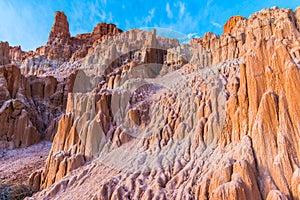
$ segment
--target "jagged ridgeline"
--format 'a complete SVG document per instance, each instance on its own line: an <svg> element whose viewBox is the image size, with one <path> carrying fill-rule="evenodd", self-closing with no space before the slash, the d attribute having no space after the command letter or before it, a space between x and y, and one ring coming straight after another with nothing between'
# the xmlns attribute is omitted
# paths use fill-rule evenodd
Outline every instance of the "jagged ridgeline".
<svg viewBox="0 0 300 200"><path fill-rule="evenodd" d="M81 34L74 37L70 35L67 18L63 12L56 12L55 20L46 45L29 52L22 51L20 47L10 47L8 43L0 43L0 104L0 144L4 147L15 148L26 147L45 139L54 141L43 169L33 172L29 179L30 188L34 191L41 190L33 195L33 199L299 199L300 171L299 167L300 149L300 91L298 87L300 83L300 7L295 10L272 7L253 14L248 19L240 16L231 17L224 26L224 33L220 36L208 32L201 38L192 39L188 44L181 44L175 39L158 36L155 30L149 32L135 29L124 32L112 24L99 23L91 33Z"/></svg>

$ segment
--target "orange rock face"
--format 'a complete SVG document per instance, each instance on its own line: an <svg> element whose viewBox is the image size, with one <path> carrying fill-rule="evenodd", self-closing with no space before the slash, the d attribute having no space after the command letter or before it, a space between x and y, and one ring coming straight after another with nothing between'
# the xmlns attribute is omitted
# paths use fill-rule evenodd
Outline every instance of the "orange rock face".
<svg viewBox="0 0 300 200"><path fill-rule="evenodd" d="M171 48L158 55L165 55L162 68L157 73L165 76L152 76L151 84L133 77L147 77L148 73L139 74L137 70L143 62L140 60L128 61L136 64L124 64L115 69L116 61L106 72L95 94L89 92L82 96L78 93L70 95L68 101L68 114L62 119L47 162L41 185L49 188L35 196L50 198L69 195L78 190L89 188L95 199L110 197L115 198L126 196L135 199L256 199L298 199L298 168L299 146L297 137L299 116L297 85L300 79L299 64L299 32L297 24L298 15L289 9L270 8L256 13L247 19L240 17L232 17L224 27L224 33L221 37L209 32L202 38L193 40L190 45ZM93 176L79 186L75 183L68 184L76 175L68 176L56 183L67 172L66 158L83 154L87 161L96 158L91 164L80 168L75 174L84 174L86 170ZM152 48L146 51L144 62L160 62L154 52L160 52ZM101 180L99 186L91 186L90 182ZM96 59L96 52L100 52L100 47L96 47L97 51L89 53ZM117 54L118 48L113 46L110 54ZM68 188L66 192L62 192L59 187ZM103 168L110 168L109 173ZM88 111L80 109L88 107ZM63 158L59 152L64 152Z"/></svg>
<svg viewBox="0 0 300 200"><path fill-rule="evenodd" d="M29 110L26 109L26 105L24 101L22 103L22 99L26 99L30 97L31 94L29 82L25 77L20 74L20 70L15 66L8 65L0 67L1 87L1 96L0 123L1 129L0 140L3 146L18 147L26 147L39 141L41 136L32 122L30 118ZM10 143L14 144L11 146Z"/></svg>
<svg viewBox="0 0 300 200"><path fill-rule="evenodd" d="M111 36L115 35L122 32L121 30L116 27L116 25L112 24L107 24L103 22L101 23L99 23L93 30L91 34L91 39L92 41L96 41L100 39L104 36L108 37Z"/></svg>
<svg viewBox="0 0 300 200"><path fill-rule="evenodd" d="M66 15L62 12L57 12L54 20L54 24L50 33L47 44L45 48L40 48L39 50L40 54L47 54L49 59L56 60L61 59L66 60L70 59L72 56L72 60L75 60L79 58L83 58L87 53L88 49L92 47L93 43L99 40L107 38L118 33L123 32L112 24L100 23L95 27L92 33L81 34L74 36L76 37L71 37L69 31L69 26Z"/></svg>
<svg viewBox="0 0 300 200"><path fill-rule="evenodd" d="M77 59L82 58L87 54L88 50L92 47L93 43L104 39L122 32L122 31L113 24L100 23L93 29L92 33L80 34L74 37L70 36L69 28L69 24L66 15L62 12L56 12L53 25L46 46L39 49L39 53L42 55L45 54L49 59L53 60L57 60L61 59L64 61L68 61L72 56L72 61Z"/></svg>
<svg viewBox="0 0 300 200"><path fill-rule="evenodd" d="M230 33L231 33L232 29L235 27L238 22L242 20L246 20L246 18L241 16L232 16L234 17L230 17L230 19L225 23L224 27L223 34Z"/></svg>
<svg viewBox="0 0 300 200"><path fill-rule="evenodd" d="M56 12L54 19L54 23L51 30L47 43L45 47L45 50L40 49L40 53L45 53L49 59L54 60L62 59L63 61L68 60L71 56L72 52L71 49L70 40L69 23L68 23L66 15L62 12Z"/></svg>
<svg viewBox="0 0 300 200"><path fill-rule="evenodd" d="M57 79L52 76L40 77L26 77L22 75L19 68L14 65L5 65L0 67L0 95L1 93L0 102L0 124L1 129L0 136L0 147L8 147L13 148L26 147L36 143L45 138L49 140L52 140L57 128L57 123L55 123L65 109L66 105L66 95L73 88L72 77L71 75L68 79L58 81Z"/></svg>
<svg viewBox="0 0 300 200"><path fill-rule="evenodd" d="M51 45L56 42L58 42L62 44L68 44L70 39L69 24L67 18L67 17L64 12L59 12L59 11L55 13L54 21L48 40L47 45Z"/></svg>
<svg viewBox="0 0 300 200"><path fill-rule="evenodd" d="M2 42L0 48L1 57L0 58L0 65L11 63L20 66L22 73L27 75L39 75L53 70L53 68L59 68L67 62L69 61L73 62L83 58L87 55L87 53L93 49L93 45L99 43L108 38L123 32L122 30L117 28L115 24L107 24L103 22L98 24L91 33L79 34L74 37L71 36L69 30L69 25L67 17L64 12L56 11L54 18L54 23L50 32L47 43L43 46L37 48L36 51L30 51L28 52L22 51L20 46L12 47L8 47L8 52L6 47L8 44ZM73 69L67 72L72 73Z"/></svg>
<svg viewBox="0 0 300 200"><path fill-rule="evenodd" d="M210 33L181 46L178 41L157 36L156 31L146 32L135 29L123 33L112 24L99 23L91 33L70 37L66 15L57 12L47 45L38 49L34 54L27 53L21 65L22 75L16 66L8 65L0 67L1 100L0 119L1 140L9 140L3 145L27 146L39 140L42 129L47 138L54 138L44 169L32 174L29 180L31 187L43 190L32 197L38 199L232 199L299 199L300 166L300 141L298 135L300 128L300 89L300 56L299 7L295 11L275 7L259 11L248 18L232 17L224 26L224 34L220 36ZM39 72L41 76L28 76L32 72Z"/></svg>

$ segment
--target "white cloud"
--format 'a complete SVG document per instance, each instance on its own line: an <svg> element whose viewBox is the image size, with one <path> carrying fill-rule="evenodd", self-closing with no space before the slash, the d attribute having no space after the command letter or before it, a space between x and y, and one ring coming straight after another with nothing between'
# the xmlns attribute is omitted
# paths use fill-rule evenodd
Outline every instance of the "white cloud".
<svg viewBox="0 0 300 200"><path fill-rule="evenodd" d="M106 22L111 23L112 23L113 19L112 12L108 12L110 13L107 13L106 20Z"/></svg>
<svg viewBox="0 0 300 200"><path fill-rule="evenodd" d="M100 16L100 19L104 22L111 22L112 20L112 13L111 12L107 13L103 10L102 9L100 14L100 11L97 15L99 18Z"/></svg>
<svg viewBox="0 0 300 200"><path fill-rule="evenodd" d="M145 19L145 23L147 24L151 22L153 18L155 13L155 9L153 8L147 13L149 14Z"/></svg>
<svg viewBox="0 0 300 200"><path fill-rule="evenodd" d="M131 22L127 19L125 21L125 30L128 30L132 28L132 26Z"/></svg>
<svg viewBox="0 0 300 200"><path fill-rule="evenodd" d="M156 25L154 26L157 32L157 36L158 35L170 38L174 38L178 39L180 43L189 43L192 38L199 38L200 36L200 34L198 33L189 33L187 34L179 32L173 29L165 28L158 27L158 25ZM146 30L147 31L152 30L153 27L149 28L145 27L147 28L142 28L142 30Z"/></svg>
<svg viewBox="0 0 300 200"><path fill-rule="evenodd" d="M183 15L182 18L175 20L174 21L170 23L162 22L158 25L161 27L170 29L174 31L181 32L184 36L181 37L183 38L179 40L182 42L186 42L190 40L190 38L197 37L200 35L193 32L199 28L199 24L202 16L201 13L199 15L193 16L189 13L185 4L183 11L183 5L182 7L182 11ZM177 2L174 6L179 13L180 10L180 4L178 3ZM184 34L186 33L193 33L191 34Z"/></svg>
<svg viewBox="0 0 300 200"><path fill-rule="evenodd" d="M189 43L192 38L200 38L200 37L199 33L190 33L186 35L182 38L181 37L181 41L179 42L184 43Z"/></svg>
<svg viewBox="0 0 300 200"><path fill-rule="evenodd" d="M216 27L218 28L222 28L222 25L216 22L212 21L211 24Z"/></svg>
<svg viewBox="0 0 300 200"><path fill-rule="evenodd" d="M166 5L166 10L168 18L171 18L169 19L173 18L173 14L170 8L170 4L168 2Z"/></svg>
<svg viewBox="0 0 300 200"><path fill-rule="evenodd" d="M151 25L152 19L154 18L155 12L155 8L152 8L152 9L148 11L148 15L141 18L135 17L134 20L135 27L146 27L150 25ZM132 28L132 23L130 23L130 20L125 20L126 25L126 29L128 29Z"/></svg>
<svg viewBox="0 0 300 200"><path fill-rule="evenodd" d="M91 3L90 4L89 9L90 7L89 12L90 13L89 16L90 22L94 27L98 22L99 24L99 19L104 22L112 22L113 18L112 13L110 12L106 12L105 8L106 0L101 0L101 3L98 1ZM83 13L80 19L81 19L86 16L84 16ZM75 13L77 13L76 11Z"/></svg>
<svg viewBox="0 0 300 200"><path fill-rule="evenodd" d="M179 2L179 18L182 18L185 13L185 4L183 2Z"/></svg>

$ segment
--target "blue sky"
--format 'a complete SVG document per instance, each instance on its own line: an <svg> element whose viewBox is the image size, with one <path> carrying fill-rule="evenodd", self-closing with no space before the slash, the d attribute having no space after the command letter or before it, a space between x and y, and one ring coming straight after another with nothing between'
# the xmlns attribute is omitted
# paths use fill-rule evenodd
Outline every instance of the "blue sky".
<svg viewBox="0 0 300 200"><path fill-rule="evenodd" d="M229 1L223 0L191 0L187 1L179 0L134 0L130 1L106 0L87 0L83 1L67 0L0 0L0 41L7 41L12 45L21 45L22 49L29 50L45 44L52 26L54 13L58 10L65 12L69 21L71 34L74 35L81 33L91 32L94 26L100 22L115 23L120 29L127 30L132 28L151 27L156 27L170 29L182 33L188 38L195 36L203 36L204 32L211 31L220 35L223 30L223 25L232 15L241 15L247 17L251 14L264 8L268 8L275 5L279 7L288 7L294 9L298 6L300 6L300 2L295 0L282 0L272 1L268 0L260 1L249 0L243 1L233 0Z"/></svg>

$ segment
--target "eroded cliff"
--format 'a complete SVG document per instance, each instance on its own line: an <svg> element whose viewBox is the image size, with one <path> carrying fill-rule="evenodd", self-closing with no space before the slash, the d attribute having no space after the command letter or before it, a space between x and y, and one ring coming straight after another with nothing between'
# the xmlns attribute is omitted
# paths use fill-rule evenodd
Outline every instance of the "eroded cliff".
<svg viewBox="0 0 300 200"><path fill-rule="evenodd" d="M220 36L210 33L205 34L203 38L194 39L188 44L179 44L177 40L157 36L155 31L147 32L135 29L121 33L111 26L105 26L109 37L100 36L88 51L77 59L71 59L75 54L68 54L62 64L45 65L40 72L44 75L60 74L66 76L75 71L74 80L66 98L66 113L62 115L44 169L32 174L29 181L33 188L43 190L34 195L34 199L208 199L299 199L299 170L300 142L298 136L300 129L300 105L299 101L300 67L300 9L293 10L274 7L253 14L248 19L240 16L231 18L224 26L224 33ZM34 97L27 85L25 76L21 75L24 87L20 94ZM71 40L66 26L61 26L60 30L68 47ZM32 72L40 71L41 66L32 64L26 66L21 63L21 69L36 67ZM60 13L62 22L67 20ZM94 36L81 36L89 39ZM23 119L21 114L16 120ZM10 66L4 66L5 71Z"/></svg>

